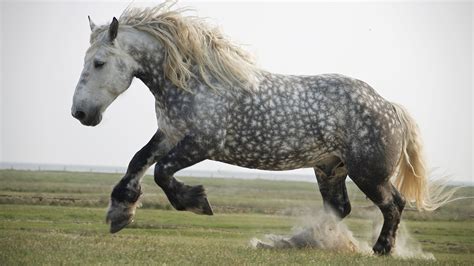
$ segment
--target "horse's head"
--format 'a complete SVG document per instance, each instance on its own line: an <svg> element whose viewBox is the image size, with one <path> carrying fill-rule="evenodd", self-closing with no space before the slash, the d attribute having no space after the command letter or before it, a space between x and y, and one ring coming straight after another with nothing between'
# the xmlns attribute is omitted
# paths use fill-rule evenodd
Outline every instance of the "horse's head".
<svg viewBox="0 0 474 266"><path fill-rule="evenodd" d="M83 71L74 93L72 109L72 116L79 120L83 125L92 126L99 124L102 118L102 114L109 105L122 93L129 87L138 66L134 59L128 54L120 39L119 28L119 21L114 17L109 27L98 27L89 19L92 32L90 48L86 52Z"/></svg>

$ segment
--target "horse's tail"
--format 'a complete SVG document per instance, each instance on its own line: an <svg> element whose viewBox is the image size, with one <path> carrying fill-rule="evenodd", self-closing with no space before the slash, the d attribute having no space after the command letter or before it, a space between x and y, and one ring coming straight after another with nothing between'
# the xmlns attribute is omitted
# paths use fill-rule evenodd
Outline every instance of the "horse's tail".
<svg viewBox="0 0 474 266"><path fill-rule="evenodd" d="M446 190L445 182L432 182L428 183L427 172L423 151L423 146L419 129L417 124L404 107L398 104L392 103L398 117L402 125L403 135L403 144L401 156L399 160L397 173L394 180L394 184L397 188L404 196L409 204L415 202L418 210L423 210L432 211L449 202L456 189Z"/></svg>

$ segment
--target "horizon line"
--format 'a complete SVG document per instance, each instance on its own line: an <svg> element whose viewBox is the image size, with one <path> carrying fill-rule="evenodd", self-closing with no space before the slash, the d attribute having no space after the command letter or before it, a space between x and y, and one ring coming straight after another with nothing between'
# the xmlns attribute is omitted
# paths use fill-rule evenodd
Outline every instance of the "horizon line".
<svg viewBox="0 0 474 266"><path fill-rule="evenodd" d="M286 173L279 171L275 171L257 172L262 170L257 169L243 168L243 170L224 170L219 168L207 170L201 169L183 169L174 174L178 177L190 177L213 178L238 179L250 180L251 179L257 179L281 181L299 181L316 183L316 176L302 173ZM122 166L92 165L70 164L48 163L14 162L4 161L0 161L0 170L25 170L48 171L80 172L103 173L126 173L127 167ZM450 180L447 184L462 186L474 186L474 181L468 181ZM146 172L145 175L153 175L153 170L151 166ZM349 177L346 182L348 181L353 182Z"/></svg>

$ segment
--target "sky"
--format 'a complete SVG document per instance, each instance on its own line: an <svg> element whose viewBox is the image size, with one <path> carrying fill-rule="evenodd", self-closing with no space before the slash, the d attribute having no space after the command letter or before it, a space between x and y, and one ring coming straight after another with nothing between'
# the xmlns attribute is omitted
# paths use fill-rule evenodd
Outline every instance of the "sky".
<svg viewBox="0 0 474 266"><path fill-rule="evenodd" d="M423 1L414 3L400 2L368 3L348 2L319 2L181 1L180 6L192 6L200 17L208 17L211 24L217 25L232 39L241 44L256 57L259 66L273 72L288 74L301 74L340 73L366 81L387 99L404 105L416 119L421 129L429 167L450 175L455 181L473 182L473 69L473 4L469 2L456 3ZM95 128L83 126L70 115L73 94L82 68L84 54L89 45L88 14L98 24L109 23L113 16L119 16L129 2L123 2L41 2L2 1L0 5L1 12L0 119L0 162L22 162L44 164L126 166L132 157L149 139L157 128L153 96L140 80L134 80L130 88L109 107L101 124ZM235 170L239 169L220 163L206 161L193 167L197 169ZM308 168L297 173L312 173Z"/></svg>

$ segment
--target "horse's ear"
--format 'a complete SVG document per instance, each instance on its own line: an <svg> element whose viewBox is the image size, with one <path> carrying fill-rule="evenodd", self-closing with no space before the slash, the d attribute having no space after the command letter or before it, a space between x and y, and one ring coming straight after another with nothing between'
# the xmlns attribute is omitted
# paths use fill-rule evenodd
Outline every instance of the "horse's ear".
<svg viewBox="0 0 474 266"><path fill-rule="evenodd" d="M109 40L112 41L117 37L119 23L117 19L114 17L109 27Z"/></svg>
<svg viewBox="0 0 474 266"><path fill-rule="evenodd" d="M94 31L96 28L96 24L91 20L90 16L88 16L89 23L91 31Z"/></svg>

